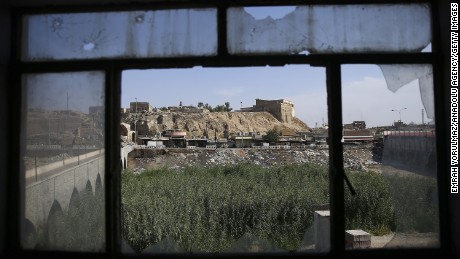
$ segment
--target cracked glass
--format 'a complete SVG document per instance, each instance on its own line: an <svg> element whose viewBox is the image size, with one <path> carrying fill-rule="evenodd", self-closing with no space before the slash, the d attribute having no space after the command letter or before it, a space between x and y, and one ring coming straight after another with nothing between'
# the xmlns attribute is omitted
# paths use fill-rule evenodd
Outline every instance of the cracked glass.
<svg viewBox="0 0 460 259"><path fill-rule="evenodd" d="M228 17L227 23L228 35L227 47L230 53L239 55L264 53L271 54L313 54L326 53L413 52L420 52L430 44L431 34L430 7L425 4L384 4L380 5L348 5L344 6L328 5L286 7L259 7L247 8L241 7L229 8L227 13ZM258 15L267 11L269 15Z"/></svg>
<svg viewBox="0 0 460 259"><path fill-rule="evenodd" d="M179 9L177 10L143 11L121 12L89 13L34 15L25 16L23 34L23 54L22 59L28 61L79 59L113 58L162 57L205 56L215 55L217 47L216 9Z"/></svg>

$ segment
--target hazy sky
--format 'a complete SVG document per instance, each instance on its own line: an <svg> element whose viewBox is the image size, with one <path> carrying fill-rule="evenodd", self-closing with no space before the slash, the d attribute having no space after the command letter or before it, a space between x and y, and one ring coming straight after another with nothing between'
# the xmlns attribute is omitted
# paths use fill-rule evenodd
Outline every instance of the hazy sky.
<svg viewBox="0 0 460 259"><path fill-rule="evenodd" d="M286 99L294 102L296 115L310 126L321 125L323 119L327 123L327 111L325 69L318 67L310 67L303 64L283 67L222 68L163 69L151 70L131 70L123 72L122 83L122 107L129 107L129 103L136 100L150 102L153 107L174 106L179 104L181 100L184 105L195 105L200 101L215 106L228 101L235 110L240 108L242 101L243 107L249 107L255 104L255 99ZM388 90L382 73L379 67L375 65L347 65L342 67L343 111L344 123L350 123L355 120L365 120L368 126L390 125L400 117L399 113L391 110L408 109L401 111L402 121L406 123L422 123L422 106L417 80L401 88L395 93ZM425 122L428 121L425 113Z"/></svg>

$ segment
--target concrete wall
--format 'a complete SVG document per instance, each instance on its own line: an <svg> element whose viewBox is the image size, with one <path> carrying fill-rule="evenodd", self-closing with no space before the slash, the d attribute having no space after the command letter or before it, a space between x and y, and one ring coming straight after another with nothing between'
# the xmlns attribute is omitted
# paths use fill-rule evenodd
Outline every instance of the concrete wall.
<svg viewBox="0 0 460 259"><path fill-rule="evenodd" d="M36 175L38 176L46 173L60 168L64 166L71 165L79 165L81 161L97 157L103 154L103 150L97 150L95 151L80 155L64 159L60 161L56 162L30 169L25 171L25 177L26 179L35 177Z"/></svg>
<svg viewBox="0 0 460 259"><path fill-rule="evenodd" d="M436 141L434 137L412 136L388 136L384 141L384 147L382 159L382 163L385 165L389 165L420 174L429 176L436 177L436 167L437 163L436 158Z"/></svg>
<svg viewBox="0 0 460 259"><path fill-rule="evenodd" d="M25 196L25 215L26 219L30 220L35 227L39 226L43 226L46 222L48 216L52 205L55 200L60 204L64 212L67 212L74 187L80 193L85 192L89 180L94 194L98 175L104 183L104 156L102 155L94 159L64 171L54 176L42 181L37 182L26 187Z"/></svg>

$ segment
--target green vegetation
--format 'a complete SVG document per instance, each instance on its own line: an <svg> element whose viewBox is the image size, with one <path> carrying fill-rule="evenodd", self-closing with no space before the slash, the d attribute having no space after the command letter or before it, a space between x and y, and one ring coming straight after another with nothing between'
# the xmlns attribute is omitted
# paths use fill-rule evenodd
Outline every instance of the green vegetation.
<svg viewBox="0 0 460 259"><path fill-rule="evenodd" d="M381 174L370 172L347 172L347 174L356 191L356 195L352 196L346 185L344 186L345 190L345 221L346 229L362 229L375 235L385 234L395 229L394 206L389 184Z"/></svg>
<svg viewBox="0 0 460 259"><path fill-rule="evenodd" d="M272 128L274 129L269 130L266 135L263 136L263 140L264 140L271 143L280 141L279 140L279 138L280 134L279 134L277 129L276 128Z"/></svg>
<svg viewBox="0 0 460 259"><path fill-rule="evenodd" d="M386 181L389 183L391 194L393 198L395 210L395 223L396 221L395 231L400 232L439 232L439 211L437 191L437 182L435 178L388 175L390 176L385 176Z"/></svg>
<svg viewBox="0 0 460 259"><path fill-rule="evenodd" d="M204 251L209 252L224 251L245 234L267 241L277 247L288 250L297 250L306 231L312 226L314 205L328 203L329 199L327 168L312 164L296 165L268 168L246 164L205 168L190 167L182 170L161 169L149 171L140 175L124 172L122 178L123 228L123 236L136 251L140 251L166 238L173 239L186 251ZM352 197L346 189L345 201L347 229L363 229L374 234L383 234L396 229L401 207L411 207L403 203L417 198L428 191L425 187L433 188L432 184L429 180L422 178L413 191L401 186L392 186L399 189L397 201L393 201L393 190L391 184L406 184L414 180L395 176L389 180L379 174L370 172L348 172L350 179L357 191L357 195ZM421 231L431 231L432 227L420 227L418 222L425 222L433 217L426 217L424 211L436 211L437 207L432 208L427 206L405 213L416 213L415 217L426 218L415 222L406 222L405 229L409 228Z"/></svg>
<svg viewBox="0 0 460 259"><path fill-rule="evenodd" d="M218 105L215 107L213 107L207 103L199 102L198 101L197 107L202 108L208 109L211 112L229 112L233 110L234 109L230 107L230 103L229 102L225 102L224 105Z"/></svg>
<svg viewBox="0 0 460 259"><path fill-rule="evenodd" d="M322 167L310 165L279 167L269 169L251 165L238 165L234 166L220 166L206 169L190 167L180 171L166 169L154 170L138 175L124 173L122 177L122 197L124 222L123 227L123 236L134 249L139 251L167 237L173 237L184 250L191 251L198 250L212 252L225 250L246 233L266 239L279 247L292 250L298 247L306 229L312 225L313 219L312 205L328 203L328 178L326 170Z"/></svg>

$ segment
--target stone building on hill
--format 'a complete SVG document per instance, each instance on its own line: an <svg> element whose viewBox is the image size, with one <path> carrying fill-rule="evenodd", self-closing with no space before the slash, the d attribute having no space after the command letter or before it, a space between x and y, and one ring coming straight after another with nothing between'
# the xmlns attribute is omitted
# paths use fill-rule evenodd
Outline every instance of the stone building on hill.
<svg viewBox="0 0 460 259"><path fill-rule="evenodd" d="M130 102L130 111L131 113L135 113L144 111L151 112L153 109L149 102Z"/></svg>
<svg viewBox="0 0 460 259"><path fill-rule="evenodd" d="M256 99L256 104L251 107L243 108L239 111L246 112L260 112L264 111L268 112L281 122L288 123L292 122L295 115L294 103L290 101L284 99L274 100L268 100Z"/></svg>

